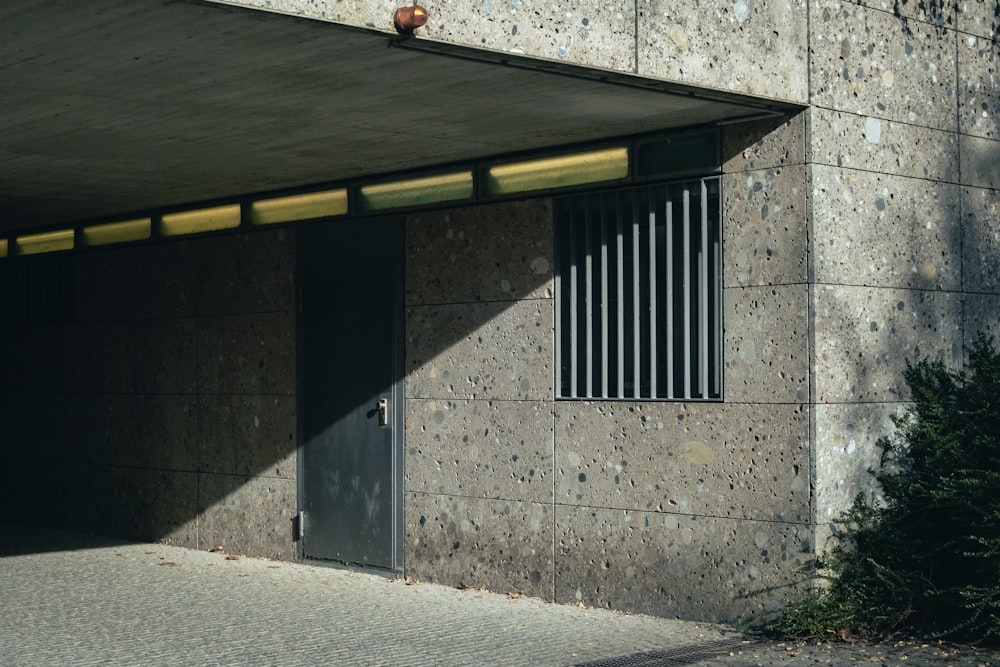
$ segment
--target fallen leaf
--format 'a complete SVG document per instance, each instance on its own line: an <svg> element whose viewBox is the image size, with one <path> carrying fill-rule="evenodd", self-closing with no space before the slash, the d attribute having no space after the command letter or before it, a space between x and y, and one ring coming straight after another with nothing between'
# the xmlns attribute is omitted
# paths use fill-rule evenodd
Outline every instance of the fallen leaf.
<svg viewBox="0 0 1000 667"><path fill-rule="evenodd" d="M524 598L524 595L520 593L514 592L512 592L507 595L508 599L517 599Z"/></svg>
<svg viewBox="0 0 1000 667"><path fill-rule="evenodd" d="M229 554L231 555L226 555L225 558L227 560L239 560L241 556Z"/></svg>
<svg viewBox="0 0 1000 667"><path fill-rule="evenodd" d="M163 562L158 563L158 565L163 566L174 566L178 565L174 562L167 561L163 561Z"/></svg>

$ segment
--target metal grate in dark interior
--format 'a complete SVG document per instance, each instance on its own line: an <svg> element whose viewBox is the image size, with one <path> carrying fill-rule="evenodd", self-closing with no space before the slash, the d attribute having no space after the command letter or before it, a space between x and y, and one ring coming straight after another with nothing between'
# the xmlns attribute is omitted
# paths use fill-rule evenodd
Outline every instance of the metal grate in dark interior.
<svg viewBox="0 0 1000 667"><path fill-rule="evenodd" d="M75 294L74 260L72 255L62 254L27 262L18 262L16 266L10 266L13 308L13 320L17 325L24 326L67 324L74 322L76 301Z"/></svg>

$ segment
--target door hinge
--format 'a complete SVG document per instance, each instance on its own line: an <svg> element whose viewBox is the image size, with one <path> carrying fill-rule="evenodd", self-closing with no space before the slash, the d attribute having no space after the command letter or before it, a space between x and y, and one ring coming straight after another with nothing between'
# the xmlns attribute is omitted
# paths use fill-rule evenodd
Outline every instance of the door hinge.
<svg viewBox="0 0 1000 667"><path fill-rule="evenodd" d="M299 511L294 520L293 533L294 531L294 539L299 540L303 538L305 531L305 511Z"/></svg>

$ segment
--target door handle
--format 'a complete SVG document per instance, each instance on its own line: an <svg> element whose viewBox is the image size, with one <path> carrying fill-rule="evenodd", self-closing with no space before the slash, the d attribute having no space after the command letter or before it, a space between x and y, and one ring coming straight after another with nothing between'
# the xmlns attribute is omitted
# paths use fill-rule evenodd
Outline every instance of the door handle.
<svg viewBox="0 0 1000 667"><path fill-rule="evenodd" d="M389 402L387 398L383 398L378 401L377 407L379 423L380 426L386 426L389 422Z"/></svg>

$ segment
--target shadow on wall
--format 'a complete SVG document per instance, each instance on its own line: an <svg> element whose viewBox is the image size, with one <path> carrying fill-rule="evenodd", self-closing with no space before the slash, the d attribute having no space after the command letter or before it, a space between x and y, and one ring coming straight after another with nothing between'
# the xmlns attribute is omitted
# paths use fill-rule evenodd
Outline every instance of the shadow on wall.
<svg viewBox="0 0 1000 667"><path fill-rule="evenodd" d="M0 323L9 370L0 381L5 423L13 427L3 441L4 454L17 474L4 488L6 519L31 521L78 530L168 542L195 548L216 548L278 558L293 558L292 520L297 504L297 444L295 227L68 255L74 271L75 317L70 323L22 326ZM407 218L406 359L407 396L413 398L552 400L552 220L547 199L413 214ZM730 161L752 147L763 163L780 165L789 148L766 139L786 118L730 128L723 160ZM12 273L49 262L48 257L0 264L7 275L4 285L13 285ZM530 355L521 349L527 331L538 340ZM365 220L322 223L363 225ZM444 371L468 370L479 369L449 377Z"/></svg>
<svg viewBox="0 0 1000 667"><path fill-rule="evenodd" d="M296 506L296 381L295 228L94 251L59 257L58 263L70 263L75 316L51 324L16 323L6 317L0 326L0 344L9 352L7 370L0 379L1 415L8 428L1 445L11 468L20 471L3 487L4 519L207 548L221 546L248 554L293 558L292 521ZM551 215L547 201L535 201L420 214L408 219L407 317L413 325L405 369L416 378L425 377L421 369L452 347L482 352L483 377L501 371L519 378L540 375L535 359L516 357L507 326L526 324L503 314L527 297L551 312ZM4 263L0 277L5 290L19 283L18 271L43 274L58 262L42 257ZM544 387L532 381L531 398L551 399L551 313L542 325L549 366ZM508 365L489 367L502 354ZM363 220L327 223L364 226Z"/></svg>
<svg viewBox="0 0 1000 667"><path fill-rule="evenodd" d="M979 330L999 334L1000 278L997 269L997 208L999 183L996 170L1000 133L997 88L986 74L996 68L995 48L986 40L959 34L960 91L957 122L961 135L950 135L938 155L917 155L936 175L919 174L914 159L895 162L895 175L834 168L818 164L814 169L814 222L815 312L814 389L817 405L817 523L827 523L848 507L857 491L872 492L872 481L867 469L878 465L877 438L894 433L890 417L900 412L910 397L901 373L907 361L939 356L951 367L961 366ZM899 125L883 122L883 139ZM940 39L956 40L955 31L937 34ZM868 146L874 164L880 159L874 146Z"/></svg>

